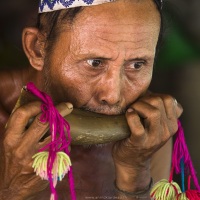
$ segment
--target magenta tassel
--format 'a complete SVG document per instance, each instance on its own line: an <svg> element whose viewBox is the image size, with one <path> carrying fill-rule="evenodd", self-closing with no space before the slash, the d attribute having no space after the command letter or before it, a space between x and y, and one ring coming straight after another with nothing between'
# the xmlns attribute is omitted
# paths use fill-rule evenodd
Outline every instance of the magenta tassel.
<svg viewBox="0 0 200 200"><path fill-rule="evenodd" d="M187 190L186 193L186 197L190 200L200 200L200 192L196 190Z"/></svg>
<svg viewBox="0 0 200 200"><path fill-rule="evenodd" d="M71 196L73 200L77 199L76 198L75 189L73 177L72 167L71 167L69 172L68 175L70 190Z"/></svg>
<svg viewBox="0 0 200 200"><path fill-rule="evenodd" d="M200 189L195 170L194 169L190 155L185 141L183 129L181 125L180 121L178 121L178 129L175 142L174 145L172 157L172 165L170 174L169 181L165 180L162 180L153 186L150 194L153 199L156 200L200 200ZM173 175L175 171L177 174L181 174L182 184L182 192L180 189L177 183L173 182ZM188 189L189 190L185 191L185 174L189 175L188 184ZM193 179L195 187L198 190L191 190L190 187L190 177Z"/></svg>
<svg viewBox="0 0 200 200"><path fill-rule="evenodd" d="M63 151L69 156L69 152L68 148L71 142L70 129L70 127L68 123L59 113L53 104L51 97L46 94L45 93L38 90L33 83L28 83L26 88L30 92L37 97L42 100L42 102L41 109L43 114L42 114L40 119L42 123L49 122L51 137L52 138L50 143L44 147L39 150L41 152L47 150L49 151L47 165L47 169L48 179L50 184L51 194L51 200L57 200L57 195L55 187L57 182L57 177L55 181L55 179L54 175L52 171L55 159L56 159L57 153ZM74 185L73 181L72 170L69 171L70 188L72 200L76 200ZM65 130L67 134L67 138L66 140Z"/></svg>
<svg viewBox="0 0 200 200"><path fill-rule="evenodd" d="M181 159L184 158L185 172L189 172L190 175L191 173L191 176L194 182L195 188L199 191L200 191L200 187L198 181L195 170L193 166L192 162L188 149L185 139L184 134L184 132L180 121L178 121L178 128L176 142L175 140L174 146L172 158L172 162L174 166L175 171L178 175L179 174L181 173L180 162L181 164Z"/></svg>
<svg viewBox="0 0 200 200"><path fill-rule="evenodd" d="M189 176L188 179L188 190L184 193L186 193L186 197L190 200L200 200L200 192L196 190L191 190L190 188L191 176Z"/></svg>

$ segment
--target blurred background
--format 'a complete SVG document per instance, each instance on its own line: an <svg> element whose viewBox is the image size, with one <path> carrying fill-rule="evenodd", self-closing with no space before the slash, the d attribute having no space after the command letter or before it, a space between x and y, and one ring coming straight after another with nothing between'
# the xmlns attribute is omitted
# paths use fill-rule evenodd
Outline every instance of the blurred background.
<svg viewBox="0 0 200 200"><path fill-rule="evenodd" d="M152 92L168 93L172 95L180 102L184 109L184 112L181 118L182 123L185 130L186 139L193 162L196 169L199 180L200 180L200 108L200 25L200 0L165 0L164 10L164 21L165 25L164 32L164 37L155 66L153 80L151 86ZM7 1L0 0L0 69L8 69L26 67L28 63L24 55L21 44L21 34L24 26L30 26L35 24L38 1L34 0L5 0Z"/></svg>

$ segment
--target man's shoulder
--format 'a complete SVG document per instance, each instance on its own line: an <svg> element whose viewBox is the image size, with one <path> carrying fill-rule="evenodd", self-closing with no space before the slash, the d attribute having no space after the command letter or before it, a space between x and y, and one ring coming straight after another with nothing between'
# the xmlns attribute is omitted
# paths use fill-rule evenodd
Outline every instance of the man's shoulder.
<svg viewBox="0 0 200 200"><path fill-rule="evenodd" d="M0 92L0 104L2 108L3 108L9 113L11 110L16 101L17 98L20 93L22 82L19 75L22 72L19 70L0 70Z"/></svg>
<svg viewBox="0 0 200 200"><path fill-rule="evenodd" d="M10 115L18 97L20 93L21 84L20 76L21 71L19 70L8 70L2 69L4 70L0 70L0 128L2 129L5 125Z"/></svg>

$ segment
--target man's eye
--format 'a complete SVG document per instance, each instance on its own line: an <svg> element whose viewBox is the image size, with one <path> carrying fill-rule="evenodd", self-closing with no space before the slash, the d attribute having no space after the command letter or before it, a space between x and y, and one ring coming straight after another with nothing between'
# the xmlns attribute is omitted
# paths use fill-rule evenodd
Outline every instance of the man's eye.
<svg viewBox="0 0 200 200"><path fill-rule="evenodd" d="M130 66L131 69L135 69L138 70L142 68L145 63L144 61L139 61L141 62L133 62Z"/></svg>
<svg viewBox="0 0 200 200"><path fill-rule="evenodd" d="M102 65L102 61L97 59L90 59L86 61L88 62L87 63L91 66L95 68L96 66L96 68L101 66Z"/></svg>

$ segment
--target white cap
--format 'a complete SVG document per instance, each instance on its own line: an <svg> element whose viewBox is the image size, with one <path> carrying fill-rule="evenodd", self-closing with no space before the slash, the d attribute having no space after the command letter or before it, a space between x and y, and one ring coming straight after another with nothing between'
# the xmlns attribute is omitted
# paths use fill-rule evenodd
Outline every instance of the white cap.
<svg viewBox="0 0 200 200"><path fill-rule="evenodd" d="M65 9L70 8L84 6L88 6L97 5L101 4L116 1L114 0L40 0L39 7L39 13L50 12L57 10Z"/></svg>

